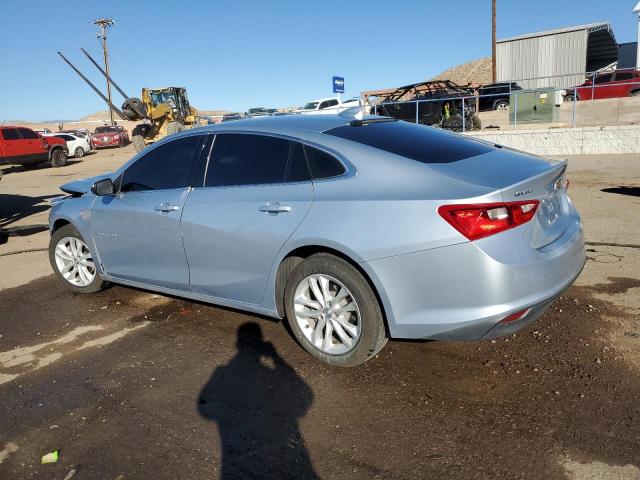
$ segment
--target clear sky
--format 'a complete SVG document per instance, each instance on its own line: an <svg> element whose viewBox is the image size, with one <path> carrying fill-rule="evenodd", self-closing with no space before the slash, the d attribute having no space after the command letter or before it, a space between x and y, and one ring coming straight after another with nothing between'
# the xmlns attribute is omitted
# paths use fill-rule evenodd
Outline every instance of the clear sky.
<svg viewBox="0 0 640 480"><path fill-rule="evenodd" d="M252 106L278 107L299 105L316 98L331 96L331 75L345 76L346 96L356 96L365 89L392 87L427 79L452 66L490 54L491 26L491 0L457 0L453 1L411 0L398 1L384 0L305 0L167 1L85 0L79 1L3 0L0 15L0 120L74 119L107 107L55 53L60 50L104 90L104 80L79 50L82 46L98 60L101 50L95 35L97 28L88 22L101 16L111 16L117 24L109 31L112 76L129 95L138 97L142 86L186 85L191 103L198 108L243 111ZM498 0L498 38L553 28L599 21L611 21L618 42L636 41L637 20L631 12L636 0ZM123 100L116 93L117 106Z"/></svg>

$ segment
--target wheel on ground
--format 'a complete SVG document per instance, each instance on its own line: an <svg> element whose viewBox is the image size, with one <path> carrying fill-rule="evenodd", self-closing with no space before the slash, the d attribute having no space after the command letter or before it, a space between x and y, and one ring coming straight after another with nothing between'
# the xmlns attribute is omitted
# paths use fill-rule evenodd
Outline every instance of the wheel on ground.
<svg viewBox="0 0 640 480"><path fill-rule="evenodd" d="M473 114L471 118L471 123L473 130L481 130L482 126L482 124L481 120L477 114Z"/></svg>
<svg viewBox="0 0 640 480"><path fill-rule="evenodd" d="M575 97L574 96L573 94L566 94L563 99L563 101L568 103L569 102L573 102Z"/></svg>
<svg viewBox="0 0 640 480"><path fill-rule="evenodd" d="M61 167L66 165L67 163L67 155L62 149L58 148L51 153L51 165L54 167Z"/></svg>
<svg viewBox="0 0 640 480"><path fill-rule="evenodd" d="M72 225L68 224L55 231L50 240L49 247L49 258L53 269L58 277L68 288L81 293L93 293L99 291L106 286L106 282L101 279L93 255L81 235Z"/></svg>
<svg viewBox="0 0 640 480"><path fill-rule="evenodd" d="M509 109L509 101L502 99L504 100L499 100L495 102L494 106L494 110L499 111L508 111Z"/></svg>
<svg viewBox="0 0 640 480"><path fill-rule="evenodd" d="M74 152L74 157L76 158L80 158L84 156L85 152L83 148L81 147L77 147Z"/></svg>
<svg viewBox="0 0 640 480"><path fill-rule="evenodd" d="M372 358L386 343L388 339L381 309L375 294L367 281L358 270L346 261L333 255L321 253L309 257L294 268L286 282L284 299L287 321L298 342L312 355L327 364L346 367L358 365Z"/></svg>
<svg viewBox="0 0 640 480"><path fill-rule="evenodd" d="M175 121L171 121L167 126L167 135L170 135L181 131L185 128L183 124L181 122Z"/></svg>
<svg viewBox="0 0 640 480"><path fill-rule="evenodd" d="M147 146L144 140L146 137L150 128L144 124L139 124L133 129L131 138L137 153L141 151Z"/></svg>

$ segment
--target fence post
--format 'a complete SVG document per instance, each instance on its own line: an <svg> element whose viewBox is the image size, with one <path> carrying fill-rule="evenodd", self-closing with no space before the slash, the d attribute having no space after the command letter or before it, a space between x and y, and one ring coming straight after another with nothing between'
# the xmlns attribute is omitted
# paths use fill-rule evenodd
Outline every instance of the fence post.
<svg viewBox="0 0 640 480"><path fill-rule="evenodd" d="M414 123L419 124L419 103L420 102L416 101L416 114L415 118L416 122Z"/></svg>
<svg viewBox="0 0 640 480"><path fill-rule="evenodd" d="M514 96L514 129L516 129L517 125L517 115L518 97L518 93L515 93Z"/></svg>
<svg viewBox="0 0 640 480"><path fill-rule="evenodd" d="M377 115L377 104L374 104L374 115L378 116Z"/></svg>
<svg viewBox="0 0 640 480"><path fill-rule="evenodd" d="M462 133L465 133L466 128L465 119L466 115L465 114L465 99L466 98L462 97Z"/></svg>
<svg viewBox="0 0 640 480"><path fill-rule="evenodd" d="M594 98L594 90L596 78L596 74L594 71L592 74L591 97L591 100L595 99Z"/></svg>

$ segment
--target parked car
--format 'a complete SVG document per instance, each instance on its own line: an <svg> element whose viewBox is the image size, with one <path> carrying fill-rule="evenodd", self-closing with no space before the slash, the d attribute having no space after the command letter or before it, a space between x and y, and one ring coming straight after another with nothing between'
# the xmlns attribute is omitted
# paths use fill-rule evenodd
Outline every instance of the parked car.
<svg viewBox="0 0 640 480"><path fill-rule="evenodd" d="M578 101L584 100L617 98L640 95L640 71L631 69L622 69L611 72L606 72L596 75L594 86L593 78L589 78L585 82L578 86L567 89L564 99L565 102L569 101L573 101L575 94Z"/></svg>
<svg viewBox="0 0 640 480"><path fill-rule="evenodd" d="M35 132L41 135L53 133L52 132L49 128L42 128L44 129L36 130L35 131Z"/></svg>
<svg viewBox="0 0 640 480"><path fill-rule="evenodd" d="M91 150L91 147L89 139L85 137L79 136L69 133L60 133L45 135L46 138L56 137L61 139L65 141L69 152L69 156L77 158L83 157L85 154Z"/></svg>
<svg viewBox="0 0 640 480"><path fill-rule="evenodd" d="M252 107L254 108L249 108L245 115L247 118L270 115L268 114L270 113L268 109L263 107Z"/></svg>
<svg viewBox="0 0 640 480"><path fill-rule="evenodd" d="M239 113L229 113L223 115L222 118L221 122L225 122L243 119L243 115Z"/></svg>
<svg viewBox="0 0 640 480"><path fill-rule="evenodd" d="M59 279L73 291L92 293L113 282L286 319L298 342L313 356L331 365L352 366L374 357L390 338L454 340L478 340L511 334L536 319L576 279L585 262L584 241L580 218L567 195L566 161L547 160L449 132L387 118L369 116L357 121L337 115L310 116L290 115L209 126L172 135L141 152L115 172L62 185L68 197L53 204L50 214L50 261Z"/></svg>
<svg viewBox="0 0 640 480"><path fill-rule="evenodd" d="M90 131L87 129L68 129L66 130L62 130L58 132L48 132L51 133L56 133L54 134L63 133L67 133L80 137L85 137L90 140L91 135Z"/></svg>
<svg viewBox="0 0 640 480"><path fill-rule="evenodd" d="M498 83L481 86L478 91L479 98L478 103L479 111L488 111L492 110L505 111L509 111L510 97L511 91L518 90L523 90L516 82L506 83Z"/></svg>
<svg viewBox="0 0 640 480"><path fill-rule="evenodd" d="M337 97L330 97L309 102L300 109L292 111L293 113L310 114L335 114L344 110L349 107L343 106L341 100Z"/></svg>
<svg viewBox="0 0 640 480"><path fill-rule="evenodd" d="M121 126L101 126L96 128L90 140L91 148L94 149L109 147L124 147L130 143L128 132Z"/></svg>
<svg viewBox="0 0 640 480"><path fill-rule="evenodd" d="M15 126L6 126L4 125L0 127L0 164L9 165L21 165L26 169L33 168L39 164L44 162L48 162L54 167L59 167L67 165L68 149L64 140L53 137L46 138L41 136L31 129L25 127Z"/></svg>

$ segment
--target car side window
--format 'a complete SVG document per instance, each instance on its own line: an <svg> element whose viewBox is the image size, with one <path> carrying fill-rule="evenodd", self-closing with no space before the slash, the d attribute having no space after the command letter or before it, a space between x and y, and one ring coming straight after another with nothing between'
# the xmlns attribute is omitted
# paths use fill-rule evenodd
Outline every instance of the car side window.
<svg viewBox="0 0 640 480"><path fill-rule="evenodd" d="M21 139L20 135L18 133L17 129L7 128L6 129L2 129L2 134L5 140L17 140Z"/></svg>
<svg viewBox="0 0 640 480"><path fill-rule="evenodd" d="M633 73L631 72L617 72L615 75L615 80L618 81L629 80L633 79Z"/></svg>
<svg viewBox="0 0 640 480"><path fill-rule="evenodd" d="M216 135L205 179L205 187L233 186L283 183L290 155L290 142L285 139L261 135L224 133Z"/></svg>
<svg viewBox="0 0 640 480"><path fill-rule="evenodd" d="M313 179L329 178L341 175L345 173L345 169L341 162L339 161L332 155L316 148L308 146L304 146L311 174Z"/></svg>
<svg viewBox="0 0 640 480"><path fill-rule="evenodd" d="M603 75L596 77L595 83L598 84L610 82L612 78L612 74L605 74L607 75Z"/></svg>
<svg viewBox="0 0 640 480"><path fill-rule="evenodd" d="M125 171L122 177L120 192L153 190L176 189L187 187L191 185L196 162L204 137L200 135L193 135L175 139L154 148L140 158Z"/></svg>
<svg viewBox="0 0 640 480"><path fill-rule="evenodd" d="M338 105L338 101L334 99L335 100L330 100L326 102L326 107L330 107Z"/></svg>
<svg viewBox="0 0 640 480"><path fill-rule="evenodd" d="M24 139L39 139L38 134L31 130L23 128L19 128L21 129L18 129L20 136Z"/></svg>

